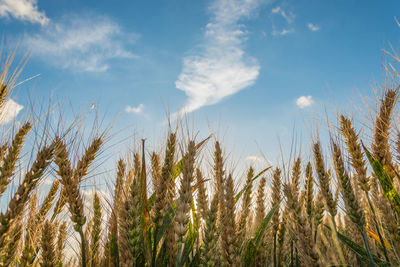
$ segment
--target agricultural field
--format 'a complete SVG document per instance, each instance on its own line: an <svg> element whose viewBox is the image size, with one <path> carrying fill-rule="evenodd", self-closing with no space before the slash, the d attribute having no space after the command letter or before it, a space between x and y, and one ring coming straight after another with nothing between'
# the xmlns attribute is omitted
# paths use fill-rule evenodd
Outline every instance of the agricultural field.
<svg viewBox="0 0 400 267"><path fill-rule="evenodd" d="M68 8L78 6L84 10L90 7L73 0L70 5L60 1L60 8L45 0L0 0L0 25L11 38L2 40L0 53L0 266L82 266L86 267L231 266L283 267L290 266L400 266L400 76L397 46L390 42L372 58L366 51L373 51L384 36L381 29L393 25L385 34L394 34L398 43L400 26L396 18L382 19L397 11L395 2L387 1L373 22L377 25L358 34L364 28L351 12L340 13L354 23L345 35L330 36L339 25L315 15L306 21L303 4L255 0L212 0L201 3L171 2L154 11L157 16L148 16L148 3L130 3L127 7L142 7L135 15L148 17L148 24L135 24L142 33L129 32L122 26L127 15L119 6L109 9L109 17L104 6L74 16ZM174 32L181 45L172 46L159 28L164 22L169 35ZM358 17L369 17L376 4L366 1ZM199 25L204 26L197 36L175 33ZM333 96L324 98L321 88L326 81L334 86ZM206 126L189 116L207 109ZM268 14L271 32L260 31L262 14ZM182 63L176 64L177 53L196 41L200 42L181 56ZM355 83L365 88L356 97L346 89ZM318 88L301 93L290 87L296 86ZM325 58L323 48L330 41L336 41ZM144 125L145 130L132 130L131 121ZM371 81L370 73L378 69L383 76ZM246 152L238 152L231 148L233 139ZM163 113L160 107L164 101L173 107ZM121 122L108 113L122 111ZM322 5L314 3L316 9L331 15ZM251 141L261 139L254 151ZM337 1L333 6L353 5ZM297 34L296 41L283 40ZM371 39L371 44L362 42L366 36ZM371 67L377 61L381 62L380 68ZM56 13L68 9L67 16ZM356 39L360 41L360 47L353 47ZM221 129L213 126L221 120ZM301 119L301 126L291 127ZM350 40L345 46L340 40Z"/></svg>
<svg viewBox="0 0 400 267"><path fill-rule="evenodd" d="M339 114L330 133L329 145L322 146L316 134L311 147L312 159L297 157L289 165L290 173L284 177L283 166L268 166L260 171L249 166L243 187L236 188L232 174L226 166L229 159L223 152L223 144L211 136L203 140L178 134L179 129L169 127L164 146L153 152L147 151L144 138L141 145L131 156L118 159L112 184L112 199L103 199L93 186L94 197L90 206L86 208L81 186L82 181L95 178L89 172L108 139L107 132L96 131L86 140L82 140L79 127L74 124L53 129L45 122L39 123L28 119L11 130L1 147L0 195L9 202L0 214L0 258L2 266L270 266L343 266L349 263L361 266L396 266L400 264L399 220L400 212L399 178L400 134L396 133L396 107L399 97L399 86L395 83L389 87L382 88L377 110L371 129L371 138L364 138L353 124L353 119L345 114ZM0 76L1 106L5 106L21 69L10 70L12 55L3 61ZM32 161L20 162L27 157L20 154L30 135L35 141L31 147ZM207 171L201 163L204 146L212 148L212 161ZM41 185L50 181L52 185L44 197L39 195ZM272 183L270 190L266 190L267 179ZM12 182L18 186L8 190Z"/></svg>

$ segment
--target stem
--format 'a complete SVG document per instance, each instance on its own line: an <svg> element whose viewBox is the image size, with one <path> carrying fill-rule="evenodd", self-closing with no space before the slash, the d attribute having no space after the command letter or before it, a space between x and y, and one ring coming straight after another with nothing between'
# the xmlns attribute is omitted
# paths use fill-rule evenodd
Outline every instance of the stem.
<svg viewBox="0 0 400 267"><path fill-rule="evenodd" d="M337 249L338 254L341 261L342 265L345 265L345 261L342 249L339 244L338 239L338 235L337 228L335 220L331 213L331 222L333 226L334 230L334 243Z"/></svg>
<svg viewBox="0 0 400 267"><path fill-rule="evenodd" d="M181 261L181 255L182 243L179 239L178 244L177 250L176 265L174 266L182 266L180 265Z"/></svg>
<svg viewBox="0 0 400 267"><path fill-rule="evenodd" d="M291 241L291 260L290 267L294 267L294 263L293 260L294 262L293 257L294 259L293 250L293 241Z"/></svg>
<svg viewBox="0 0 400 267"><path fill-rule="evenodd" d="M274 236L274 240L273 255L274 267L278 266L277 265L276 252L276 233Z"/></svg>
<svg viewBox="0 0 400 267"><path fill-rule="evenodd" d="M365 194L370 208L373 215L372 217L373 217L379 239L383 249L384 254L386 261L390 263L390 261L387 252L385 244L379 228L379 226L376 217L375 211L373 207L370 199L369 194L366 190L365 193Z"/></svg>
<svg viewBox="0 0 400 267"><path fill-rule="evenodd" d="M317 239L317 226L316 229L314 231L314 243L316 243Z"/></svg>
<svg viewBox="0 0 400 267"><path fill-rule="evenodd" d="M370 252L370 250L366 234L365 229L362 229L362 235L364 242L367 252L370 263L369 265L372 267L375 267L376 266L374 261Z"/></svg>
<svg viewBox="0 0 400 267"><path fill-rule="evenodd" d="M277 266L280 267L282 266L281 257L282 253L282 249L280 245L279 250L277 246L278 251L277 256Z"/></svg>
<svg viewBox="0 0 400 267"><path fill-rule="evenodd" d="M82 267L86 267L86 255L85 250L86 252L85 245L85 240L84 235L82 229L81 230L80 228L79 233L81 240L81 251L82 263Z"/></svg>
<svg viewBox="0 0 400 267"><path fill-rule="evenodd" d="M157 227L155 227L154 232L154 236L153 249L152 253L151 266L154 267L155 267L156 256L157 250L156 242L157 232Z"/></svg>

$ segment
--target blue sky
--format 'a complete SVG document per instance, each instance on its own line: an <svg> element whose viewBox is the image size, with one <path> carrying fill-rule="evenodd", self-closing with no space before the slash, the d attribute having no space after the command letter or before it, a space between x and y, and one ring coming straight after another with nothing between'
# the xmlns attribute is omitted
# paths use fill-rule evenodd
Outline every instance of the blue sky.
<svg viewBox="0 0 400 267"><path fill-rule="evenodd" d="M93 102L105 118L105 124L114 123L114 129L124 129L124 135L136 135L160 141L166 131L166 112L170 112L174 118L186 113L196 134L197 129L201 138L212 132L226 141L227 151L242 159L251 156L261 156L261 150L271 162L279 157L279 140L285 149L289 149L293 138L304 144L303 150L307 150L310 131L307 126L317 118L322 121L325 113L334 114L339 109L355 114L362 103L360 96L374 98L371 82L381 82L383 48L390 49L389 44L397 49L400 31L394 17L400 17L400 2L393 0L382 1L328 0L321 1L213 0L106 1L50 0L0 0L0 31L5 40L6 46L13 47L16 42L20 42L19 57L30 47L31 56L19 80L34 78L17 87L11 98L23 108L19 114L26 112L31 102L40 105L49 101L50 97L67 103L65 112L89 112Z"/></svg>

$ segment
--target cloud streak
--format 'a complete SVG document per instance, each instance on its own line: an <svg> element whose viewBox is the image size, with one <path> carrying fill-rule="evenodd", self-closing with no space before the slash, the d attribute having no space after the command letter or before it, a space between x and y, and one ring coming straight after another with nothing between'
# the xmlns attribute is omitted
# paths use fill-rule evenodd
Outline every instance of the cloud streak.
<svg viewBox="0 0 400 267"><path fill-rule="evenodd" d="M24 39L25 45L32 47L33 56L37 56L47 63L59 67L76 71L93 72L103 72L109 69L108 61L112 59L133 58L136 56L124 47L126 42L133 42L139 37L134 34L127 34L122 31L118 24L106 17L100 16L71 16L56 23L51 23L39 33L31 35L26 35Z"/></svg>
<svg viewBox="0 0 400 267"><path fill-rule="evenodd" d="M38 23L42 25L48 24L50 20L47 17L44 12L38 10L37 0L0 0L0 17L5 17L7 18L12 17L16 19L24 21L28 21L32 23Z"/></svg>
<svg viewBox="0 0 400 267"><path fill-rule="evenodd" d="M179 115L192 112L204 106L216 104L223 99L240 91L254 84L259 74L259 65L257 60L245 54L243 46L247 38L247 34L244 25L240 24L241 20L247 18L256 10L260 3L260 0L216 0L209 8L212 15L210 22L206 25L202 44L197 48L195 53L184 58L183 61L183 68L175 84L178 89L184 91L188 98L184 106L174 115Z"/></svg>

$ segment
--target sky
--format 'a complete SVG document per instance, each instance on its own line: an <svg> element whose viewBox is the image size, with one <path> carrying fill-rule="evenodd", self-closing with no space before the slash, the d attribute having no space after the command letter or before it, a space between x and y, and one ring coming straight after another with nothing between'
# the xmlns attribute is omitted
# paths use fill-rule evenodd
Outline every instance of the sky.
<svg viewBox="0 0 400 267"><path fill-rule="evenodd" d="M10 115L0 121L3 124L23 116L33 106L42 106L49 102L56 100L64 103L66 113L90 113L93 106L104 119L104 125L113 124L121 139L131 135L151 139L154 145L165 137L168 113L173 120L185 117L193 134L200 139L212 134L225 141L226 150L237 159L257 161L264 156L272 163L278 158L282 147L286 154L297 143L296 150L307 151L310 134L309 125L339 110L357 114L357 107L363 105L363 98L374 97L373 83L382 81L384 49L398 48L400 29L395 18L400 18L400 2L395 0L378 1L366 0L309 0L283 1L261 0L150 0L146 1L62 0L0 0L0 31L7 49L19 44L17 60L30 50L30 57L19 79L24 82L17 86L7 106Z"/></svg>

